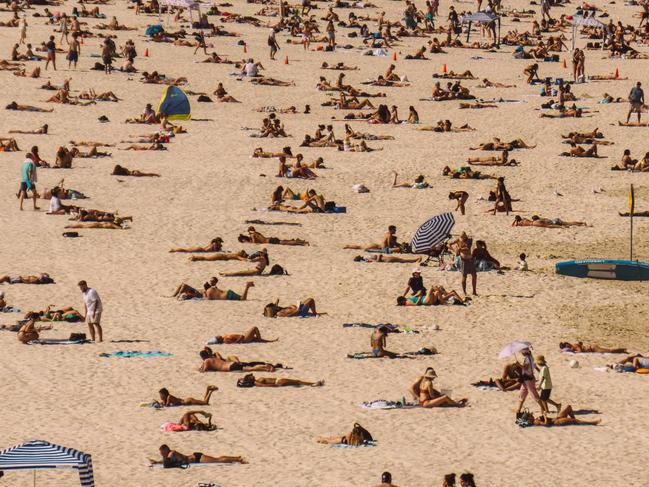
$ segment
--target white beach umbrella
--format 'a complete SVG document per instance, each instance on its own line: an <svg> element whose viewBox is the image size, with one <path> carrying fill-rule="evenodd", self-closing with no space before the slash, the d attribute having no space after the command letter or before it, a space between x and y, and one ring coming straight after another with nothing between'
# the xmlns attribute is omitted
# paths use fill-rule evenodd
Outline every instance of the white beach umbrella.
<svg viewBox="0 0 649 487"><path fill-rule="evenodd" d="M499 354L500 359L506 358L510 356L527 348L531 348L531 343L526 341L521 340L517 340L510 343L503 348Z"/></svg>

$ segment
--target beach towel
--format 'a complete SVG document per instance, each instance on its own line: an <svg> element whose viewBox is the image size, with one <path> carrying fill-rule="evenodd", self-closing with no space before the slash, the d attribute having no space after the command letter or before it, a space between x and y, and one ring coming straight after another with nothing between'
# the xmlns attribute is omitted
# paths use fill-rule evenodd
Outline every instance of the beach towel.
<svg viewBox="0 0 649 487"><path fill-rule="evenodd" d="M89 340L81 340L59 339L39 339L30 342L30 344L47 345L67 345L80 344L89 343Z"/></svg>
<svg viewBox="0 0 649 487"><path fill-rule="evenodd" d="M361 448L372 447L376 446L376 441L372 441L364 444L358 445L340 444L332 444L331 443L330 448L336 448L340 449L349 448Z"/></svg>
<svg viewBox="0 0 649 487"><path fill-rule="evenodd" d="M293 222L284 222L280 221L278 222L274 222L256 219L252 220L246 220L245 222L246 224L267 225L277 225L298 226L302 226L302 224L301 223Z"/></svg>
<svg viewBox="0 0 649 487"><path fill-rule="evenodd" d="M364 359L384 359L391 360L387 357L379 357L375 356L372 352L360 352L356 353L350 353L346 355L346 358L359 360ZM414 358L405 355L400 354L392 359L401 359Z"/></svg>
<svg viewBox="0 0 649 487"><path fill-rule="evenodd" d="M20 310L11 306L6 306L2 308L0 308L0 312L5 313L11 313L13 312L18 313L22 312Z"/></svg>
<svg viewBox="0 0 649 487"><path fill-rule="evenodd" d="M189 468L200 467L207 467L222 466L233 465L228 463L191 463L186 465L183 465L183 469ZM159 464L147 464L147 466L153 469L164 469L164 465L157 463ZM205 485L209 486L220 487L216 484L210 484L198 484L201 485Z"/></svg>
<svg viewBox="0 0 649 487"><path fill-rule="evenodd" d="M162 409L165 407L159 402L154 400L154 401L143 402L139 404L139 407L153 408L156 409Z"/></svg>
<svg viewBox="0 0 649 487"><path fill-rule="evenodd" d="M160 425L160 426L161 431L168 432L181 432L188 431L189 428L185 425L181 425L173 422L165 422Z"/></svg>
<svg viewBox="0 0 649 487"><path fill-rule="evenodd" d="M499 390L498 386L492 381L488 382L490 383L485 383L485 381L481 381L470 384L480 390Z"/></svg>
<svg viewBox="0 0 649 487"><path fill-rule="evenodd" d="M405 402L405 404L401 401L375 400L371 401L367 401L360 404L361 407L365 409L376 409L380 410L401 409L409 409L418 407L417 403L413 402Z"/></svg>
<svg viewBox="0 0 649 487"><path fill-rule="evenodd" d="M173 355L167 352L157 351L115 351L117 352L105 353L100 353L99 356L104 358L115 357L123 358L140 357L168 357Z"/></svg>
<svg viewBox="0 0 649 487"><path fill-rule="evenodd" d="M396 333L417 334L421 333L417 330L415 330L406 325L397 325L389 323L379 323L375 324L360 322L354 322L350 323L343 323L342 328L364 328L375 329L381 327L386 327L389 334L390 333ZM399 329L403 326L403 330Z"/></svg>

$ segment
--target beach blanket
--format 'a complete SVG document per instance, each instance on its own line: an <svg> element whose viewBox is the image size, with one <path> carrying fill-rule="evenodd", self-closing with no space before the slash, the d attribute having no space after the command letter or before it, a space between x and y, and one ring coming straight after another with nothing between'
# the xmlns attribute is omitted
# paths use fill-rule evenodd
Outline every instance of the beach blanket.
<svg viewBox="0 0 649 487"><path fill-rule="evenodd" d="M153 408L156 409L162 409L165 407L159 402L154 400L154 401L143 402L139 404L139 407Z"/></svg>
<svg viewBox="0 0 649 487"><path fill-rule="evenodd" d="M167 352L157 351L119 351L108 353L100 353L99 356L104 358L115 357L123 358L142 357L168 357L173 355Z"/></svg>
<svg viewBox="0 0 649 487"><path fill-rule="evenodd" d="M274 222L256 219L252 220L245 220L246 225L247 224L266 225L277 225L298 226L302 226L302 224L301 223L293 222Z"/></svg>
<svg viewBox="0 0 649 487"><path fill-rule="evenodd" d="M368 401L361 403L361 407L365 409L377 409L381 410L400 409L409 409L419 407L415 402L405 403L405 404L401 401L377 400Z"/></svg>
<svg viewBox="0 0 649 487"><path fill-rule="evenodd" d="M11 306L6 306L2 308L0 308L0 312L5 313L10 313L14 312L18 313L22 312L20 310Z"/></svg>
<svg viewBox="0 0 649 487"><path fill-rule="evenodd" d="M377 357L371 352L359 352L357 353L350 353L346 355L347 358L359 360L364 359L384 359L391 360L386 357ZM414 357L399 354L392 359L410 359Z"/></svg>
<svg viewBox="0 0 649 487"><path fill-rule="evenodd" d="M372 441L361 445L337 444L332 444L331 443L330 448L344 449L345 448L363 448L372 447L376 446L376 441Z"/></svg>
<svg viewBox="0 0 649 487"><path fill-rule="evenodd" d="M490 383L485 383L485 381L481 381L470 384L480 390L499 390L498 386L492 381L488 382Z"/></svg>
<svg viewBox="0 0 649 487"><path fill-rule="evenodd" d="M415 330L406 325L397 325L389 323L382 323L374 324L359 322L355 322L351 323L343 323L342 328L364 328L375 329L381 327L385 327L388 329L388 333L396 333L417 334L421 333L417 330ZM399 329L403 326L403 330Z"/></svg>
<svg viewBox="0 0 649 487"><path fill-rule="evenodd" d="M67 345L80 344L89 343L89 340L80 340L58 339L39 339L30 342L30 344L47 345Z"/></svg>

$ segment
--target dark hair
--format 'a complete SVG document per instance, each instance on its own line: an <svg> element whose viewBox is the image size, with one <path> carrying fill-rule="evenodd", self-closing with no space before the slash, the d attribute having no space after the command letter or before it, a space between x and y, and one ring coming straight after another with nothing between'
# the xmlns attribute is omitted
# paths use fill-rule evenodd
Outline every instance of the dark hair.
<svg viewBox="0 0 649 487"><path fill-rule="evenodd" d="M456 475L455 473L445 474L444 479L445 485L449 487L454 487L456 482Z"/></svg>
<svg viewBox="0 0 649 487"><path fill-rule="evenodd" d="M78 286L87 286L87 282L84 280L82 280L78 282Z"/></svg>
<svg viewBox="0 0 649 487"><path fill-rule="evenodd" d="M525 260L526 259L526 255L525 253L521 253L519 256L519 257L521 260Z"/></svg>
<svg viewBox="0 0 649 487"><path fill-rule="evenodd" d="M206 350L202 350L199 352L199 356L200 356L202 360L207 360L205 359L210 358L210 353Z"/></svg>
<svg viewBox="0 0 649 487"><path fill-rule="evenodd" d="M420 183L424 182L424 178L425 179L423 175L420 175L415 178L415 183Z"/></svg>
<svg viewBox="0 0 649 487"><path fill-rule="evenodd" d="M390 472L386 471L382 473L381 479L382 483L391 483L392 481L392 476Z"/></svg>
<svg viewBox="0 0 649 487"><path fill-rule="evenodd" d="M238 241L241 242L248 242L250 241L250 237L245 235L240 234L238 237Z"/></svg>
<svg viewBox="0 0 649 487"><path fill-rule="evenodd" d="M407 301L405 296L399 296L397 299L397 306L404 306L406 302Z"/></svg>
<svg viewBox="0 0 649 487"><path fill-rule="evenodd" d="M473 474L469 473L464 473L460 475L460 480L465 482L467 483L469 487L476 487L474 479Z"/></svg>
<svg viewBox="0 0 649 487"><path fill-rule="evenodd" d="M164 396L168 396L169 394L169 393L168 389L164 388L161 388L159 391L160 394Z"/></svg>

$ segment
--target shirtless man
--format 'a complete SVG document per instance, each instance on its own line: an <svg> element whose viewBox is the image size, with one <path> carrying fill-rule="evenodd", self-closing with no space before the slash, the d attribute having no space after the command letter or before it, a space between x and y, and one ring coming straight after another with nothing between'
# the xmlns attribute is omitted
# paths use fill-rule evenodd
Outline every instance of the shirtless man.
<svg viewBox="0 0 649 487"><path fill-rule="evenodd" d="M574 226L588 226L588 224L584 222L574 221L564 221L560 219L554 219L542 218L534 214L531 219L523 218L518 215L516 215L512 226L532 226L548 228L562 228Z"/></svg>
<svg viewBox="0 0 649 487"><path fill-rule="evenodd" d="M34 284L38 285L47 284L51 284L55 282L48 273L41 273L37 275L18 276L12 277L8 275L0 276L0 284L4 283L15 284L21 283L22 284Z"/></svg>
<svg viewBox="0 0 649 487"><path fill-rule="evenodd" d="M316 301L312 298L308 298L303 301L300 301L299 305L291 305L284 307L279 306L279 298L272 303L266 305L263 312L264 316L273 318L280 317L305 317L325 315L327 313L319 313L316 309Z"/></svg>
<svg viewBox="0 0 649 487"><path fill-rule="evenodd" d="M190 455L185 455L169 448L165 443L158 448L162 458L161 460L148 459L152 465L161 464L166 468L180 468L185 465L197 463L207 464L212 463L236 463L245 464L249 463L240 456L224 456L214 457L198 452L193 453Z"/></svg>
<svg viewBox="0 0 649 487"><path fill-rule="evenodd" d="M187 398L179 398L174 396L169 393L168 389L162 387L159 391L160 401L156 401L156 403L166 407L197 405L204 406L209 405L210 397L214 391L218 390L218 387L212 385L208 385L203 399L196 399L191 397Z"/></svg>
<svg viewBox="0 0 649 487"><path fill-rule="evenodd" d="M257 371L274 372L276 367L269 363L257 362L245 362L224 360L218 353L214 354L208 348L200 351L199 355L203 361L201 366L199 369L200 372L232 372L239 371L250 372Z"/></svg>
<svg viewBox="0 0 649 487"><path fill-rule="evenodd" d="M468 403L468 399L462 399L456 402L446 395L443 395L433 387L433 382L437 377L437 375L432 367L429 367L421 377L410 387L409 392L412 394L413 398L417 400L420 407L428 408L443 407L464 407Z"/></svg>
<svg viewBox="0 0 649 487"><path fill-rule="evenodd" d="M493 156L485 157L471 157L467 159L467 162L472 165L499 166L514 166L519 163L514 159L510 160L508 156L509 152L507 150L503 150L500 157Z"/></svg>
<svg viewBox="0 0 649 487"><path fill-rule="evenodd" d="M384 234L383 239L380 243L364 245L356 245L354 244L346 245L342 248L346 249L367 250L387 250L391 252L400 252L400 247L396 235L396 226L390 225L386 233Z"/></svg>
<svg viewBox="0 0 649 487"><path fill-rule="evenodd" d="M259 343L270 343L278 341L280 339L263 339L260 334L258 327L254 326L246 331L244 334L233 334L219 335L214 337L213 342L217 344L236 344Z"/></svg>

